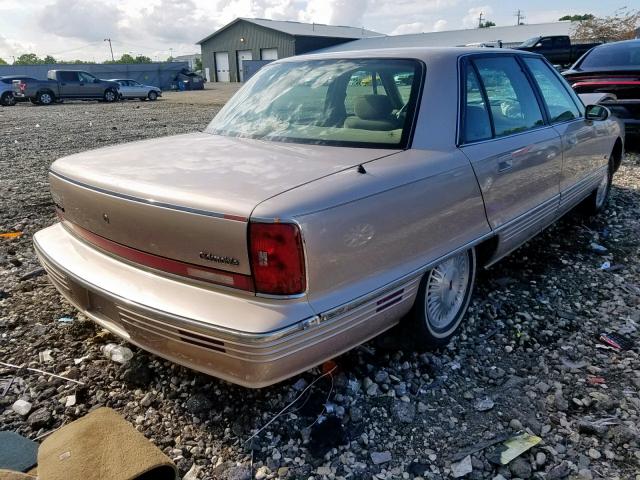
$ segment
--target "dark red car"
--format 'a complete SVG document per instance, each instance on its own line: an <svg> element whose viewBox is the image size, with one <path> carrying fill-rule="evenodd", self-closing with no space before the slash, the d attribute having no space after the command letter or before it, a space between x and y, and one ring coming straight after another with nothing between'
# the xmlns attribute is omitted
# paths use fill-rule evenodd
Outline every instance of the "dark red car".
<svg viewBox="0 0 640 480"><path fill-rule="evenodd" d="M575 91L580 94L587 93L609 93L615 95L616 99L606 100L600 103L606 106L617 116L624 121L627 135L640 135L640 40L629 40L600 45L586 52L569 70L562 73Z"/></svg>

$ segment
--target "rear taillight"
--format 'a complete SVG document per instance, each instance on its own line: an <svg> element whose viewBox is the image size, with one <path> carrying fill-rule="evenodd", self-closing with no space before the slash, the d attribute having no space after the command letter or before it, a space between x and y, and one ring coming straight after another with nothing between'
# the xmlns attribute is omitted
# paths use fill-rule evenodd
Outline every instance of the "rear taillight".
<svg viewBox="0 0 640 480"><path fill-rule="evenodd" d="M18 85L20 91L24 93L25 90L27 86L27 84L23 82L20 82Z"/></svg>
<svg viewBox="0 0 640 480"><path fill-rule="evenodd" d="M249 240L251 265L256 292L265 294L278 295L293 295L303 293L306 287L304 256L301 234L298 225L287 223L249 223Z"/></svg>

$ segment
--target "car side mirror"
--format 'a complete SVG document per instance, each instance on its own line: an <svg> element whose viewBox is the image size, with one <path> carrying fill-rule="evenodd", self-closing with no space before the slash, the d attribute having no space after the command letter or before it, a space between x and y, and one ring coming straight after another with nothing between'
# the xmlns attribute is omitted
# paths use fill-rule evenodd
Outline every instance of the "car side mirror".
<svg viewBox="0 0 640 480"><path fill-rule="evenodd" d="M585 115L586 120L594 120L601 121L606 120L609 116L609 110L605 107L601 105L592 105L594 104L586 106Z"/></svg>

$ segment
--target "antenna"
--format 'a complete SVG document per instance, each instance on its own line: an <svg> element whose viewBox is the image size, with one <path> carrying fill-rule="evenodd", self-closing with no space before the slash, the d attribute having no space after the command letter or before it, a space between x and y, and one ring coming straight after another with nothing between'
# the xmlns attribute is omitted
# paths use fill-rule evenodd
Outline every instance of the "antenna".
<svg viewBox="0 0 640 480"><path fill-rule="evenodd" d="M524 24L521 22L526 18L523 14L523 13L519 8L516 13L513 15L517 17L517 24L515 25L520 25Z"/></svg>

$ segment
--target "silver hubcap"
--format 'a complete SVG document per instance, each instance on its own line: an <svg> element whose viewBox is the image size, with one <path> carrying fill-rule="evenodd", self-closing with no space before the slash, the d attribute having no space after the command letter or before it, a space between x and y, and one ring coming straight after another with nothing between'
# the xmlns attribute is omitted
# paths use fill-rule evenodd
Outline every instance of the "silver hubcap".
<svg viewBox="0 0 640 480"><path fill-rule="evenodd" d="M112 101L114 98L114 94L111 92L107 92L106 95L106 99L110 101Z"/></svg>
<svg viewBox="0 0 640 480"><path fill-rule="evenodd" d="M444 329L454 322L465 301L465 296L469 283L471 267L469 256L466 252L454 256L433 268L429 275L426 288L426 316L430 324L437 329Z"/></svg>
<svg viewBox="0 0 640 480"><path fill-rule="evenodd" d="M605 201L608 188L609 179L608 170L607 170L598 187L596 193L596 203L597 207L601 207Z"/></svg>
<svg viewBox="0 0 640 480"><path fill-rule="evenodd" d="M51 103L51 96L48 94L43 94L41 97L41 102L46 104Z"/></svg>

